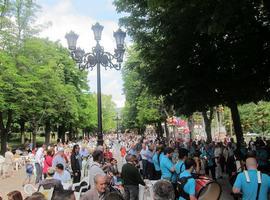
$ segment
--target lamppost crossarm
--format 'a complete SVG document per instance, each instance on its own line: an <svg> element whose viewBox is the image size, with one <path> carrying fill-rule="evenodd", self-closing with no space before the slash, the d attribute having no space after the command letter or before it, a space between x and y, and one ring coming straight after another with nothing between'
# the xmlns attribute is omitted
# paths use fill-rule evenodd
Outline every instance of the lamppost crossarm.
<svg viewBox="0 0 270 200"><path fill-rule="evenodd" d="M116 48L114 54L104 51L104 48L98 43L101 39L102 31L104 27L97 23L91 27L94 33L94 38L96 41L96 46L92 48L92 52L85 53L82 49L76 47L77 40L79 36L72 31L66 34L66 38L68 43L68 47L72 58L78 65L79 69L84 70L88 69L93 70L95 66L97 69L97 96L98 118L98 145L103 145L102 121L102 113L101 90L101 86L100 69L102 65L106 69L112 69L121 70L121 64L123 61L123 56L125 51L124 46L124 40L127 34L120 29L113 33L116 41Z"/></svg>

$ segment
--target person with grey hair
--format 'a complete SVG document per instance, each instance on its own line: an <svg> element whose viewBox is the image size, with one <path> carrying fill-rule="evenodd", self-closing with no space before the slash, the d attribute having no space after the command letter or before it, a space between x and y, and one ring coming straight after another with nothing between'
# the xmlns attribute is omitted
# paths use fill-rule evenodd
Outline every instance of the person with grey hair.
<svg viewBox="0 0 270 200"><path fill-rule="evenodd" d="M169 181L165 180L160 180L156 182L153 187L154 199L155 200L174 200L175 198L175 194L173 186Z"/></svg>
<svg viewBox="0 0 270 200"><path fill-rule="evenodd" d="M52 163L52 167L56 167L57 164L62 164L64 167L65 170L66 166L66 161L64 157L64 149L63 147L59 147L58 150L58 151L53 158Z"/></svg>
<svg viewBox="0 0 270 200"><path fill-rule="evenodd" d="M94 187L93 187L82 196L81 200L104 200L105 196L108 192L107 187L107 177L106 175L98 174L94 176Z"/></svg>
<svg viewBox="0 0 270 200"><path fill-rule="evenodd" d="M126 162L130 162L132 157L132 155L131 154L127 154L125 158Z"/></svg>

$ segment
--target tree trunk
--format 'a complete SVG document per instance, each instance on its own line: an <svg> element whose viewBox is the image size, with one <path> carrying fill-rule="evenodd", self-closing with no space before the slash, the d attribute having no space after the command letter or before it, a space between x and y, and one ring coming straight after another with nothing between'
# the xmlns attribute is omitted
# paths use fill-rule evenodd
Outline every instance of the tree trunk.
<svg viewBox="0 0 270 200"><path fill-rule="evenodd" d="M30 136L29 140L30 144L32 140L32 132L30 132Z"/></svg>
<svg viewBox="0 0 270 200"><path fill-rule="evenodd" d="M65 126L61 124L60 126L59 124L58 131L58 138L61 139L61 142L65 142Z"/></svg>
<svg viewBox="0 0 270 200"><path fill-rule="evenodd" d="M49 120L48 119L45 123L45 144L49 145L50 143L50 136L51 128L51 124Z"/></svg>
<svg viewBox="0 0 270 200"><path fill-rule="evenodd" d="M243 131L242 129L240 117L237 105L235 101L231 101L229 105L229 106L231 110L231 114L233 123L234 131L236 135L237 142L237 146L239 149L243 140Z"/></svg>
<svg viewBox="0 0 270 200"><path fill-rule="evenodd" d="M188 126L190 133L190 139L192 139L192 135L193 131L194 123L193 115L190 115L188 119Z"/></svg>
<svg viewBox="0 0 270 200"><path fill-rule="evenodd" d="M138 135L142 135L142 133L141 128L138 128Z"/></svg>
<svg viewBox="0 0 270 200"><path fill-rule="evenodd" d="M81 138L79 136L79 132L78 128L75 128L74 133L76 136L77 140Z"/></svg>
<svg viewBox="0 0 270 200"><path fill-rule="evenodd" d="M165 131L167 140L169 140L170 136L170 135L167 124L166 119L165 121Z"/></svg>
<svg viewBox="0 0 270 200"><path fill-rule="evenodd" d="M6 128L0 130L1 134L1 155L5 156L4 155L7 150L7 146L8 132Z"/></svg>
<svg viewBox="0 0 270 200"><path fill-rule="evenodd" d="M22 117L19 122L20 127L21 139L21 144L24 144L25 142L25 121Z"/></svg>
<svg viewBox="0 0 270 200"><path fill-rule="evenodd" d="M32 130L33 128L32 133L32 140L33 148L37 147L36 146L36 138L38 130L38 126L37 121L34 117L33 119L32 124Z"/></svg>
<svg viewBox="0 0 270 200"><path fill-rule="evenodd" d="M73 140L74 136L73 128L71 123L70 122L69 129L68 140L71 141Z"/></svg>
<svg viewBox="0 0 270 200"><path fill-rule="evenodd" d="M163 131L161 122L159 122L161 121L157 122L157 134L158 138L163 137Z"/></svg>
<svg viewBox="0 0 270 200"><path fill-rule="evenodd" d="M36 121L33 122L33 127L32 138L33 148L37 147L37 139L38 125Z"/></svg>
<svg viewBox="0 0 270 200"><path fill-rule="evenodd" d="M210 108L210 114L208 118L207 113L207 111L205 110L202 111L202 114L204 119L205 125L205 129L207 137L207 142L210 142L208 143L212 142L211 126L213 114L213 108Z"/></svg>
<svg viewBox="0 0 270 200"><path fill-rule="evenodd" d="M8 132L10 130L12 119L12 112L13 111L9 110L8 109L7 118L6 126L4 125L3 112L0 112L0 129L1 145L1 154L4 155L7 149Z"/></svg>

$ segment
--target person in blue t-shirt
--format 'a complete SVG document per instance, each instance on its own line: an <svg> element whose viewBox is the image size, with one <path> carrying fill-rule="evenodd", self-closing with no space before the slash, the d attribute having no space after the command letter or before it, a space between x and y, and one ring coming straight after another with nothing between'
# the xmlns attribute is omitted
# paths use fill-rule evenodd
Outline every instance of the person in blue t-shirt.
<svg viewBox="0 0 270 200"><path fill-rule="evenodd" d="M205 174L209 176L209 171L211 171L211 175L214 180L216 180L216 169L215 171L216 167L215 158L214 149L213 145L211 143L207 145L206 145L204 150L202 151L201 158L202 158L206 160L205 167Z"/></svg>
<svg viewBox="0 0 270 200"><path fill-rule="evenodd" d="M146 153L147 161L148 162L147 165L147 178L150 180L154 180L155 178L155 169L153 161L153 157L155 152L154 151L155 147L154 144L151 144L148 148Z"/></svg>
<svg viewBox="0 0 270 200"><path fill-rule="evenodd" d="M161 174L161 178L164 179L171 181L172 181L173 175L174 171L175 173L174 163L173 165L171 158L172 160L172 156L174 151L171 147L167 147L164 151L164 155L160 161Z"/></svg>
<svg viewBox="0 0 270 200"><path fill-rule="evenodd" d="M267 175L263 173L259 173L257 170L257 162L255 158L249 157L246 161L246 166L248 170L246 172L241 172L237 177L233 187L233 193L237 194L242 192L243 195L242 200L256 200L258 188L258 177L261 177L261 186L259 192L258 200L266 200L268 199L267 195L270 190L270 177Z"/></svg>
<svg viewBox="0 0 270 200"><path fill-rule="evenodd" d="M155 153L152 159L154 164L155 170L155 180L159 180L161 177L160 161L162 156L161 155L162 150L162 146L157 146L156 149Z"/></svg>
<svg viewBox="0 0 270 200"><path fill-rule="evenodd" d="M185 160L185 166L186 170L180 174L180 179L186 177L190 177L187 180L187 181L183 187L183 190L189 198L191 200L197 200L196 195L195 197L196 193L195 188L196 184L195 180L192 176L191 174L194 170L196 167L196 163L193 158L189 158ZM185 200L184 195L182 194L180 194L179 200Z"/></svg>
<svg viewBox="0 0 270 200"><path fill-rule="evenodd" d="M177 178L179 178L180 174L185 171L186 167L185 169L185 165L184 163L188 156L188 150L183 148L180 148L179 151L179 156L178 154L179 160L176 164L175 167L175 171L177 175Z"/></svg>

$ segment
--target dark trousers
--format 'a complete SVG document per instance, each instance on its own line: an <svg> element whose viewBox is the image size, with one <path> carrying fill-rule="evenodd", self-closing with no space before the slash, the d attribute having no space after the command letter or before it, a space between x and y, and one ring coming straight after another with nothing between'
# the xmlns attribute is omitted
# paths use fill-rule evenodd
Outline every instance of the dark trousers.
<svg viewBox="0 0 270 200"><path fill-rule="evenodd" d="M128 186L124 186L125 194L125 200L138 200L139 198L138 199L139 193L139 186L131 185L126 185Z"/></svg>
<svg viewBox="0 0 270 200"><path fill-rule="evenodd" d="M150 180L154 180L155 178L155 171L154 164L149 162L148 161L147 168L147 178Z"/></svg>
<svg viewBox="0 0 270 200"><path fill-rule="evenodd" d="M35 163L36 173L36 178L35 182L36 184L40 182L42 179L42 169L39 163Z"/></svg>
<svg viewBox="0 0 270 200"><path fill-rule="evenodd" d="M148 175L147 169L148 165L148 161L143 159L142 161L143 173L143 178L147 178L147 173Z"/></svg>
<svg viewBox="0 0 270 200"><path fill-rule="evenodd" d="M205 174L209 176L209 169L211 171L211 175L214 180L216 180L216 175L215 171L216 173L215 168L217 167L213 166L206 166L205 170Z"/></svg>
<svg viewBox="0 0 270 200"><path fill-rule="evenodd" d="M161 179L161 171L155 171L155 180L157 180Z"/></svg>
<svg viewBox="0 0 270 200"><path fill-rule="evenodd" d="M219 160L220 166L223 174L225 171L225 167L226 163L225 158L224 156L221 156Z"/></svg>
<svg viewBox="0 0 270 200"><path fill-rule="evenodd" d="M74 172L73 174L73 183L77 183L80 182L81 176L81 172L79 171L75 173L77 173L76 176Z"/></svg>
<svg viewBox="0 0 270 200"><path fill-rule="evenodd" d="M178 200L181 194L177 187L177 183L172 183L174 190L175 195L175 199Z"/></svg>

